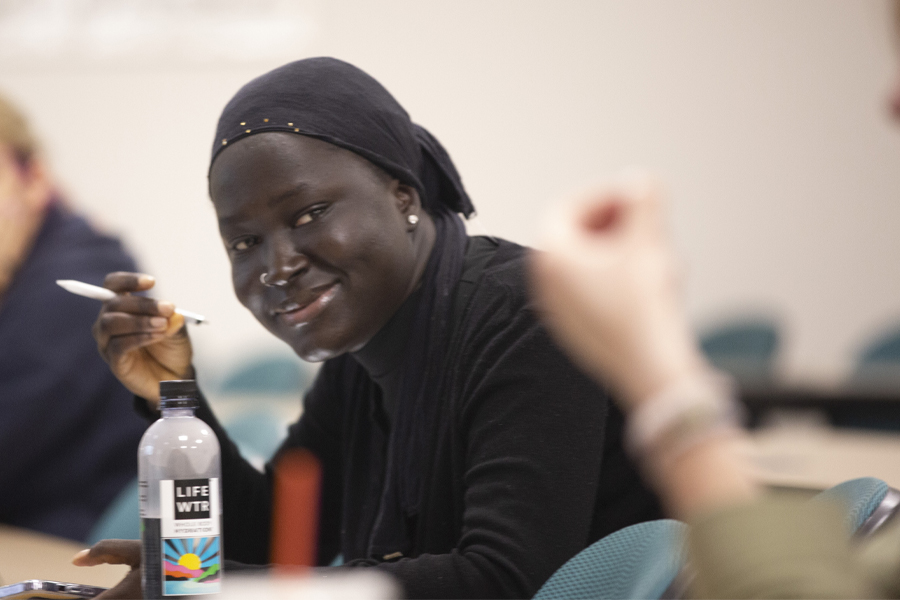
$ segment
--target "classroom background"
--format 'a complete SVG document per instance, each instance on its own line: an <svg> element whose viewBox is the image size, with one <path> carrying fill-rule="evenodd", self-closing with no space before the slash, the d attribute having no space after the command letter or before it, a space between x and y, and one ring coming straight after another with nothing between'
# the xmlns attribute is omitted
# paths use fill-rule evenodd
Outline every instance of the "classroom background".
<svg viewBox="0 0 900 600"><path fill-rule="evenodd" d="M207 169L217 118L228 99L251 78L292 60L329 54L373 74L448 149L479 212L468 229L539 247L543 214L558 199L637 165L656 173L667 192L669 224L682 259L688 310L710 356L741 378L740 398L749 410L753 459L766 486L810 495L853 478L875 476L900 489L900 140L900 133L887 108L888 90L897 82L899 42L888 0L429 0L0 0L0 90L28 114L64 196L101 229L119 236L159 287L153 294L209 318L191 331L200 385L246 456L260 469L299 410L298 391L312 380L316 366L304 364L260 325L234 298L228 263L207 191ZM79 546L0 526L0 573L6 582L38 577L112 585L123 576L123 566L86 573L68 562ZM112 502L88 540L137 537L138 487L133 482ZM877 368L861 378L863 362Z"/></svg>
<svg viewBox="0 0 900 600"><path fill-rule="evenodd" d="M545 208L559 196L614 175L624 167L641 164L659 175L668 192L673 233L683 258L689 310L701 333L733 320L760 318L778 324L777 378L791 384L834 386L853 373L859 354L872 339L900 324L900 135L884 108L895 65L888 5L881 0L612 1L458 0L451 2L386 1L174 0L4 0L0 5L0 87L29 114L67 197L107 230L120 235L159 285L158 296L208 316L210 324L192 331L200 379L212 395L253 356L293 360L288 349L264 331L236 301L205 183L216 118L229 97L247 80L289 60L327 54L356 64L384 83L417 120L440 138L457 164L480 214L469 229L535 245Z"/></svg>

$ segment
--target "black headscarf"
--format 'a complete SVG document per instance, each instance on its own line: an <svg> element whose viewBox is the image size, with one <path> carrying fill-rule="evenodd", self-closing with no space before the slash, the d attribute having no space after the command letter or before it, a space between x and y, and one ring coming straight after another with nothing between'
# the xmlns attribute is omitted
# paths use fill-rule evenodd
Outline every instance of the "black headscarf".
<svg viewBox="0 0 900 600"><path fill-rule="evenodd" d="M381 84L360 69L334 58L320 57L292 62L260 76L242 87L226 106L219 120L210 165L227 145L247 136L268 131L292 132L316 138L357 153L395 177L418 190L429 213L442 206L468 217L475 211L456 169L443 147L427 130L411 121L408 114Z"/></svg>
<svg viewBox="0 0 900 600"><path fill-rule="evenodd" d="M326 57L301 60L282 66L249 82L229 101L219 120L210 164L224 148L247 136L270 131L290 132L316 138L357 153L404 183L416 188L436 227L436 240L422 280L422 300L416 310L411 337L401 367L400 395L388 459L389 464L382 518L385 528L373 533L373 545L396 548L394 525L401 529L408 518L418 513L422 490L422 461L426 456L443 372L441 367L449 340L449 320L453 299L452 294L461 274L466 244L465 230L457 212L468 217L475 211L456 169L444 148L428 131L411 121L408 114L381 84L355 66Z"/></svg>

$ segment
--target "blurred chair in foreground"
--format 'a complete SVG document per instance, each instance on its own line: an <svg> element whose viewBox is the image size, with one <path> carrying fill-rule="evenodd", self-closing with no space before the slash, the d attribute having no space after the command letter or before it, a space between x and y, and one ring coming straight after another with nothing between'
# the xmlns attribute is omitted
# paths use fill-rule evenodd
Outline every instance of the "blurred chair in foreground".
<svg viewBox="0 0 900 600"><path fill-rule="evenodd" d="M756 386L771 384L774 377L774 365L780 341L777 325L771 320L760 318L747 318L719 326L701 336L701 348L713 365L735 377L742 384Z"/></svg>
<svg viewBox="0 0 900 600"><path fill-rule="evenodd" d="M865 477L847 481L828 489L814 497L813 501L836 501L842 503L846 510L845 516L848 529L857 537L867 537L875 532L892 517L897 513L900 506L900 491L890 487L887 483L879 479L871 477Z"/></svg>
<svg viewBox="0 0 900 600"><path fill-rule="evenodd" d="M684 589L678 576L684 565L685 556L683 546L686 526L678 521L664 519L640 523L620 530L596 542L563 565L541 588L535 596L535 600L561 600L630 598L644 599L676 598L682 596Z"/></svg>
<svg viewBox="0 0 900 600"><path fill-rule="evenodd" d="M630 598L652 600L683 597L692 578L689 567L685 568L686 555L684 545L688 527L679 521L665 519L633 525L609 535L578 554L564 565L546 582L535 596L535 600L596 599ZM879 479L868 477L847 481L822 492L813 498L813 502L838 502L844 506L844 516L847 527L858 538L869 537L895 515L900 507L900 492Z"/></svg>

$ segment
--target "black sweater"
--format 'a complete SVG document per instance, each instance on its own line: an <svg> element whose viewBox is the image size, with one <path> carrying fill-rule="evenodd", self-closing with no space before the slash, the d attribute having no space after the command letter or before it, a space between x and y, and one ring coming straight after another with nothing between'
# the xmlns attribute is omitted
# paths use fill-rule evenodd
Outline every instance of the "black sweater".
<svg viewBox="0 0 900 600"><path fill-rule="evenodd" d="M436 421L420 514L408 525L410 541L406 547L388 548L372 546L372 533L379 510L390 424L382 409L382 390L352 354L326 361L304 401L304 414L290 429L283 448L305 447L317 455L324 466L319 541L319 563L326 566L340 552L349 566L374 566L395 575L410 598L530 598L558 567L592 542L626 525L660 516L658 504L641 482L621 443L623 420L606 393L573 366L538 322L526 289L524 248L501 240L483 272L446 357L447 376ZM271 465L264 476L243 460L204 403L197 415L211 424L222 442L225 552L228 559L257 564L268 562ZM403 557L383 560L394 551L403 551Z"/></svg>

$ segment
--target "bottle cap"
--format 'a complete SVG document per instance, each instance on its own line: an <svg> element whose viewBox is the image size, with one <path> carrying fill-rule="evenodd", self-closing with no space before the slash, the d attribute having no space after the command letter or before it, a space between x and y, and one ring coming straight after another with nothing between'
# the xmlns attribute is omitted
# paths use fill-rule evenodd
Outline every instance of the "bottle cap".
<svg viewBox="0 0 900 600"><path fill-rule="evenodd" d="M168 380L160 382L160 396L161 400L160 405L161 408L193 407L199 407L199 401L197 400L198 390L195 380Z"/></svg>

